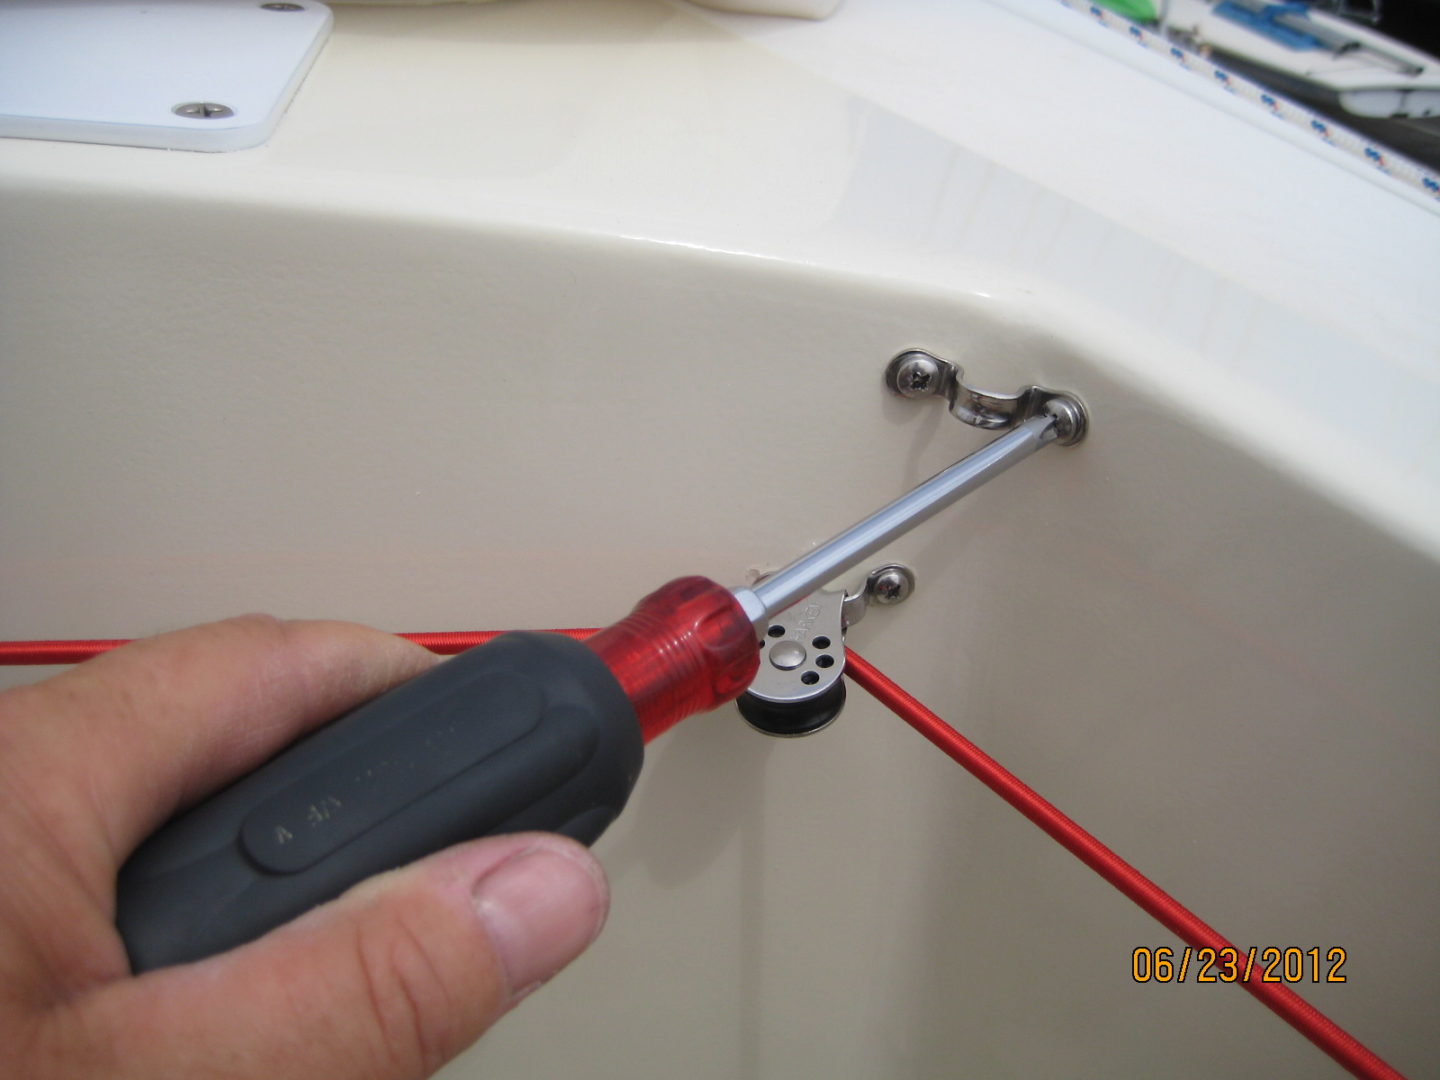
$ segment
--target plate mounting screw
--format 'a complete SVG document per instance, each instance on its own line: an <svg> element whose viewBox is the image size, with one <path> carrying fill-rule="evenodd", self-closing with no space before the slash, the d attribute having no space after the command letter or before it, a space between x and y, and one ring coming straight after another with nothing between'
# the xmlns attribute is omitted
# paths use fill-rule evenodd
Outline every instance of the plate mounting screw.
<svg viewBox="0 0 1440 1080"><path fill-rule="evenodd" d="M901 564L887 564L872 571L866 578L865 591L871 601L883 606L887 606L901 603L911 595L915 587L915 577L913 571Z"/></svg>
<svg viewBox="0 0 1440 1080"><path fill-rule="evenodd" d="M932 355L919 351L909 351L899 355L889 365L886 372L886 381L892 391L907 398L919 398L936 395L942 388L942 370L939 362Z"/></svg>
<svg viewBox="0 0 1440 1080"><path fill-rule="evenodd" d="M281 2L267 2L260 5L263 10L279 12L296 12L304 10L303 6L297 3Z"/></svg>
<svg viewBox="0 0 1440 1080"><path fill-rule="evenodd" d="M191 102L175 106L172 111L179 116L198 119L214 119L227 118L234 115L233 109L226 105L210 102Z"/></svg>

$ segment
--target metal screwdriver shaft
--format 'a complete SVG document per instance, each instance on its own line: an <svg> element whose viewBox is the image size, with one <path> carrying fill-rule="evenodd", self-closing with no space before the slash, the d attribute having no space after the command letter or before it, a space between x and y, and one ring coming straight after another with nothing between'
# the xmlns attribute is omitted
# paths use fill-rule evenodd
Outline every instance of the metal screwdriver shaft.
<svg viewBox="0 0 1440 1080"><path fill-rule="evenodd" d="M757 584L752 590L736 589L736 595L757 624L766 621L900 536L1058 438L1056 416L1043 414L1019 424L1015 429L925 481L897 499Z"/></svg>

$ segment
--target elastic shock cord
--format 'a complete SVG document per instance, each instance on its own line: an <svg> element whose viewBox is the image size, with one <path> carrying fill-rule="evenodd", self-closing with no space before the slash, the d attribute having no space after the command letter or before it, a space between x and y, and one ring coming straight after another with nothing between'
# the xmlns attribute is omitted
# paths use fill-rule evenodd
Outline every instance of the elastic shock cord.
<svg viewBox="0 0 1440 1080"><path fill-rule="evenodd" d="M1229 941L854 651L847 648L845 674L1166 928L1191 947L1217 950L1236 949ZM1238 984L1360 1080L1405 1080L1401 1074L1285 985L1246 978ZM89 640L0 642L0 665L56 665L77 663L126 643L124 639L93 639ZM493 640L501 631L408 633L400 635L440 655L452 655ZM581 641L595 631L591 628L551 630Z"/></svg>
<svg viewBox="0 0 1440 1080"><path fill-rule="evenodd" d="M1189 946L1217 950L1236 948L1206 923L855 652L847 649L846 674L878 700ZM1405 1080L1401 1074L1285 985L1248 979L1236 980L1248 992L1360 1080Z"/></svg>

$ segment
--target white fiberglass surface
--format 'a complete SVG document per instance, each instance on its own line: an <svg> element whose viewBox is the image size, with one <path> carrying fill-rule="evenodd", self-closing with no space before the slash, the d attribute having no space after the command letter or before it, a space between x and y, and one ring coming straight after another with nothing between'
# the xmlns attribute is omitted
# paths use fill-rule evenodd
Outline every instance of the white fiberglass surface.
<svg viewBox="0 0 1440 1080"><path fill-rule="evenodd" d="M1071 301L1084 318L1116 319L1149 348L1134 375L1195 408L1421 543L1440 548L1436 395L1440 319L1426 283L1440 242L1440 215L1244 117L1221 91L1196 98L1193 77L1149 67L1143 49L1117 63L1112 35L1051 2L1015 11L978 1L956 5L900 0L883 11L858 0L823 22L698 14L643 0L575 4L532 0L503 6L339 10L336 36L271 145L249 157L218 162L123 152L95 162L95 149L10 141L0 155L13 176L149 192L164 198L260 201L565 229L813 265L934 288ZM1386 423L1355 424L1354 395L1382 399Z"/></svg>
<svg viewBox="0 0 1440 1080"><path fill-rule="evenodd" d="M917 569L917 595L857 626L851 643L1233 939L1250 944L1348 949L1352 981L1300 989L1404 1070L1435 1059L1438 732L1435 315L1415 268L1438 228L1427 209L1189 96L1141 98L1160 117L1215 135L1226 122L1263 162L1246 198L1226 194L1239 169L1159 140L1154 157L1196 167L1171 205L1141 182L1128 215L1113 201L1151 159L1112 139L1060 138L1047 103L1074 124L1083 110L1063 94L1032 97L1028 137L978 90L962 130L675 7L639 0L521 0L474 8L338 11L335 35L268 147L220 157L21 142L0 143L0 353L0 636L129 636L255 608L412 630L602 624L670 575L701 571L728 583L782 563L984 441L942 412L886 397L879 374L892 354L917 345L962 362L977 385L1004 390L1031 381L1080 392L1095 414L1092 438L1074 450L1046 450L886 552ZM855 690L836 727L808 741L765 740L727 710L687 722L655 744L631 809L598 846L615 883L615 915L596 949L451 1068L450 1077L989 1077L1238 1075L1296 1080L1328 1075L1320 1055L1234 987L1134 983L1132 950L1168 943L1152 922ZM959 5L982 42L1016 41L1084 68L1064 36L995 7ZM1285 201L1263 180L1282 166L1304 179Z"/></svg>
<svg viewBox="0 0 1440 1080"><path fill-rule="evenodd" d="M1418 304L1417 286L1440 249L1440 201L1413 192L1368 165L1355 162L1311 135L1300 135L1254 106L1051 0L850 0L834 18L813 27L740 16L707 17L789 62L816 72L944 137L1196 262L1213 268L1278 304L1359 335L1386 353L1412 353L1417 342L1405 338L1417 318L1432 365L1438 325L1433 305ZM1368 306L1373 297L1387 305L1385 316ZM1102 249L1094 261L1111 262Z"/></svg>

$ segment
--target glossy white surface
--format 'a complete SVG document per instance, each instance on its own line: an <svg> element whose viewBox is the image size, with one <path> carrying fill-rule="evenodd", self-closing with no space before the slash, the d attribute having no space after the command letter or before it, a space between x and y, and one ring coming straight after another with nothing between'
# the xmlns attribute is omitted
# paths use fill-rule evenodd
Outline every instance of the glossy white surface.
<svg viewBox="0 0 1440 1080"><path fill-rule="evenodd" d="M50 0L44 4L0 0L0 136L199 151L232 151L261 145L270 135L328 35L332 18L324 4L312 3L293 11L271 11L249 0ZM199 118L176 114L175 107L187 104L219 104L230 113Z"/></svg>
<svg viewBox="0 0 1440 1080"><path fill-rule="evenodd" d="M1082 392L1095 414L1095 436L1076 450L1048 450L893 548L920 573L917 597L857 628L854 644L1224 932L1248 944L1345 946L1352 982L1304 992L1402 1068L1420 1072L1436 1055L1437 792L1440 604L1436 320L1419 272L1440 248L1437 217L1408 199L1142 72L1104 69L1076 40L994 6L956 5L953 25L923 3L894 5L916 71L931 72L947 25L957 78L1019 44L1097 82L1085 131L1074 96L949 90L932 72L900 101L859 50L843 82L778 22L768 36L646 0L532 1L470 8L339 11L334 38L269 147L223 158L41 143L0 143L0 636L127 636L256 607L409 629L601 623L670 574L700 571L727 581L783 561L984 441L930 409L885 398L879 371L901 347L929 346L1000 390L1031 380ZM655 746L631 810L599 846L616 886L615 918L594 952L452 1068L451 1077L1331 1076L1339 1070L1234 988L1135 986L1129 950L1167 937L1024 821L858 694L832 731L798 743L763 740L727 711L690 721ZM1133 109L1187 138L1115 142ZM880 22L855 0L816 32ZM1158 175L1177 188L1167 211L1145 182ZM1209 151L1242 146L1255 172Z"/></svg>
<svg viewBox="0 0 1440 1080"><path fill-rule="evenodd" d="M842 0L695 0L701 6L720 10L776 16L804 18L825 18L838 8ZM458 2L485 3L495 0L338 0L348 5L357 4L370 4L388 6L429 6L438 3Z"/></svg>

